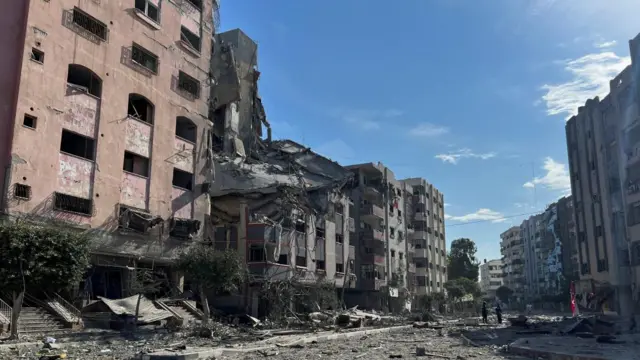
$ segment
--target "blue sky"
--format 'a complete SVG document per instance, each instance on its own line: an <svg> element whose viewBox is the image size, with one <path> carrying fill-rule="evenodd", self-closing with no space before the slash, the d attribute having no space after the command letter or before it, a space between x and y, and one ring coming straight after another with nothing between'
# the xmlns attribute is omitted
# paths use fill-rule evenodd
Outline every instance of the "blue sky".
<svg viewBox="0 0 640 360"><path fill-rule="evenodd" d="M424 177L444 193L447 213L447 242L466 236L477 242L479 259L499 258L499 234L525 218L515 215L536 212L570 190L564 130L565 119L588 98L607 93L608 81L629 63L628 41L640 31L640 2L636 0L322 0L221 0L221 31L240 27L259 44L260 90L275 136L294 139L343 164L382 161L400 177Z"/></svg>

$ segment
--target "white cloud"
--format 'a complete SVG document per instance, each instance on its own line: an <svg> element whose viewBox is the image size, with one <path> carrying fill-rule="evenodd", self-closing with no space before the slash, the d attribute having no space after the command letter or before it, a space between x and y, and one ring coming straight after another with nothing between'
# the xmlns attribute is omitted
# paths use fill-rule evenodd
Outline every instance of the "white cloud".
<svg viewBox="0 0 640 360"><path fill-rule="evenodd" d="M571 186L569 172L566 165L555 161L550 157L546 157L544 163L543 168L546 173L543 177L536 177L530 181L526 182L522 187L529 188L533 188L538 186L542 186L548 189L556 191L569 192Z"/></svg>
<svg viewBox="0 0 640 360"><path fill-rule="evenodd" d="M492 152L486 153L473 153L470 149L461 149L456 152L452 152L445 154L439 154L434 157L439 159L446 163L454 164L458 163L460 159L467 158L476 158L480 159L485 160L495 157L496 153Z"/></svg>
<svg viewBox="0 0 640 360"><path fill-rule="evenodd" d="M337 109L331 112L331 115L364 130L376 130L380 129L383 122L392 118L396 118L404 114L402 111L396 109L378 110L350 109Z"/></svg>
<svg viewBox="0 0 640 360"><path fill-rule="evenodd" d="M497 223L505 221L504 215L502 213L486 208L479 208L476 212L463 215L459 216L445 215L445 220L457 221L467 223L465 222L484 221L490 221L494 223Z"/></svg>
<svg viewBox="0 0 640 360"><path fill-rule="evenodd" d="M444 207L448 207L452 205L449 203L444 203Z"/></svg>
<svg viewBox="0 0 640 360"><path fill-rule="evenodd" d="M594 45L595 47L600 48L607 48L615 46L617 43L618 42L614 40L612 41L607 41L596 43Z"/></svg>
<svg viewBox="0 0 640 360"><path fill-rule="evenodd" d="M435 137L443 135L449 133L449 128L442 126L430 123L423 123L418 125L411 129L410 128L409 134L413 136L420 137Z"/></svg>
<svg viewBox="0 0 640 360"><path fill-rule="evenodd" d="M334 140L324 143L316 147L312 147L312 150L319 154L339 163L342 165L345 165L354 162L355 155L355 151L346 143L340 139L334 139Z"/></svg>
<svg viewBox="0 0 640 360"><path fill-rule="evenodd" d="M586 55L577 59L563 61L566 71L573 77L568 81L563 83L553 84L546 84L541 88L547 93L541 98L546 104L548 115L566 114L568 119L577 112L578 107L583 106L587 100L596 96L605 96L609 91L609 81L622 71L626 66L630 64L630 57L621 57L612 52L600 52Z"/></svg>

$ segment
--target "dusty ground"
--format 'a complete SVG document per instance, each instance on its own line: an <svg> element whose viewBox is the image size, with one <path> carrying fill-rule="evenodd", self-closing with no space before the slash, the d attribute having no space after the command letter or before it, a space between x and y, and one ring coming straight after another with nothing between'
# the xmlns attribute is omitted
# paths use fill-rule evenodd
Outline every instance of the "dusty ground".
<svg viewBox="0 0 640 360"><path fill-rule="evenodd" d="M365 336L342 340L305 345L301 348L279 348L261 353L255 353L239 356L235 355L223 357L220 359L242 359L247 360L271 358L284 360L319 359L344 360L363 359L363 360L388 359L397 356L404 359L422 358L427 359L454 359L458 360L471 359L483 360L516 359L515 357L503 354L496 350L488 348L475 348L463 345L461 339L454 335L450 336L444 332L428 329L412 329L406 331ZM426 356L422 357L416 357L416 347L425 347Z"/></svg>

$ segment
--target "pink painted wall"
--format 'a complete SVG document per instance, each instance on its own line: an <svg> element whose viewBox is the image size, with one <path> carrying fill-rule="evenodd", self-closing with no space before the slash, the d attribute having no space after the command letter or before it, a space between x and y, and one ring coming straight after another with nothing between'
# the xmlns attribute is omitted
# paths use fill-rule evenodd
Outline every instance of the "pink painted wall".
<svg viewBox="0 0 640 360"><path fill-rule="evenodd" d="M57 191L70 195L86 199L91 197L92 178L94 166L93 162L77 157L63 153L59 153L58 187Z"/></svg>
<svg viewBox="0 0 640 360"><path fill-rule="evenodd" d="M150 157L150 153L152 133L151 126L150 124L131 118L125 119L126 125L126 150L148 158Z"/></svg>
<svg viewBox="0 0 640 360"><path fill-rule="evenodd" d="M181 25L184 26L196 35L200 36L200 26L201 12L190 3L186 0L182 0L181 5L183 12L181 16Z"/></svg>
<svg viewBox="0 0 640 360"><path fill-rule="evenodd" d="M179 169L192 173L194 172L193 164L194 160L194 144L177 137L176 136L174 144L175 154L173 160L174 166Z"/></svg>
<svg viewBox="0 0 640 360"><path fill-rule="evenodd" d="M142 177L138 175L126 172L123 172L122 177L120 201L123 204L141 209L147 209L148 207L147 201L148 201L147 191L148 185L148 178Z"/></svg>
<svg viewBox="0 0 640 360"><path fill-rule="evenodd" d="M209 129L207 95L195 100L182 97L170 88L173 80L180 70L197 79L207 79L209 71L211 41L203 41L202 55L198 56L173 45L180 40L180 28L183 14L174 1L162 1L161 29L151 28L137 16L129 14L133 1L79 1L75 0L39 1L7 1L0 15L0 36L0 43L6 52L0 59L0 135L0 159L7 161L11 152L20 160L13 168L10 183L22 183L32 187L32 197L29 201L12 202L8 212L40 214L44 216L59 216L51 207L52 194L57 191L66 192L78 180L81 185L73 191L92 200L95 210L91 216L68 215L70 221L95 227L112 228L117 217L117 204L123 200L122 190L136 189L126 201L133 206L147 208L150 213L167 219L177 210L180 216L204 221L210 210L206 195L194 192L176 202L171 177L176 151L175 119L181 115L194 120L200 139ZM60 139L63 128L89 135L90 112L96 109L93 125L96 148L91 186L86 186L88 168L60 154ZM109 41L94 43L62 24L63 14L76 6L104 23L109 27ZM67 76L69 63L81 65L93 71L102 81L102 93L98 102L85 95L67 95ZM121 62L125 50L131 48L133 41L159 57L160 69L156 75L143 74ZM150 177L144 187L140 179L123 175L123 156L127 149L151 158ZM141 94L155 105L154 124L150 126L126 118L130 93ZM196 186L206 181L201 168L206 162L206 152L197 150L192 159L197 165L188 170L194 174ZM44 64L29 60L29 54L34 46L45 53ZM38 117L37 126L34 130L21 125L25 113ZM212 17L202 17L204 38L211 38ZM19 21L20 15L27 12L18 6L29 6L29 20ZM205 1L205 13L211 12L211 1ZM18 96L16 106L12 107L10 97ZM147 206L140 206L145 195ZM21 37L20 26L27 28Z"/></svg>
<svg viewBox="0 0 640 360"><path fill-rule="evenodd" d="M0 13L0 43L3 49L3 55L0 59L0 193L10 185L12 179L6 179L9 174L4 175L10 163L11 151L14 131L15 111L18 94L17 90L19 85L24 51L24 39L26 30L28 10L30 2L29 0L7 2ZM0 213L3 209L5 194L0 199Z"/></svg>
<svg viewBox="0 0 640 360"><path fill-rule="evenodd" d="M191 203L187 203L184 205L178 205L174 202L172 208L173 216L177 218L188 219L192 219L192 210ZM182 196L186 196L191 197L192 195L190 191L174 187L172 189L172 199L178 199L182 197Z"/></svg>
<svg viewBox="0 0 640 360"><path fill-rule="evenodd" d="M85 93L74 91L65 97L65 112L62 118L64 128L85 136L92 138L94 138L96 130L99 105L100 105L100 99Z"/></svg>

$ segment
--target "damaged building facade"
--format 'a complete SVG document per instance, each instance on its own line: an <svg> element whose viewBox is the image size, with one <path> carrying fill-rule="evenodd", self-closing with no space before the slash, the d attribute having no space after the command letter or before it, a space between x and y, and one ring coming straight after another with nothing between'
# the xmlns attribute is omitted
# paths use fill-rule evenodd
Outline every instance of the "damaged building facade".
<svg viewBox="0 0 640 360"><path fill-rule="evenodd" d="M447 278L446 263L446 245L444 229L444 201L442 193L423 179L417 178L397 180L393 172L381 163L367 163L347 166L352 172L354 179L350 192L350 197L353 203L351 211L355 222L354 244L356 253L355 266L357 270L358 280L357 289L349 293L364 306L378 306L385 303L387 296L398 297L401 292L406 292L412 296L423 295L442 291Z"/></svg>
<svg viewBox="0 0 640 360"><path fill-rule="evenodd" d="M3 173L2 212L6 218L26 217L35 221L58 222L89 231L93 244L93 270L87 290L91 296L125 297L132 268L169 266L179 250L202 238L210 209L207 184L211 183L209 144L208 91L211 81L209 69L212 39L214 33L213 14L219 5L214 0L44 1L10 1L0 16L0 41L6 50L0 77L0 157ZM180 285L179 274L170 274L176 285Z"/></svg>
<svg viewBox="0 0 640 360"><path fill-rule="evenodd" d="M350 236L354 229L354 222L349 212L350 204L345 190L353 175L342 166L312 151L307 147L290 140L272 141L270 127L258 93L257 46L245 33L237 29L217 34L211 67L217 85L211 89L211 117L214 122L212 133L215 178L209 189L211 197L211 220L214 225L213 240L216 248L237 250L249 268L250 280L241 295L217 300L219 304L246 308L249 312L258 316L264 315L269 306L266 299L259 298L260 286L266 282L293 281L303 284L331 283L338 288L348 288L357 286L353 267L355 252Z"/></svg>
<svg viewBox="0 0 640 360"><path fill-rule="evenodd" d="M541 300L554 296L567 290L569 280L577 280L577 258L574 256L577 252L574 245L576 240L575 225L573 218L573 202L571 196L561 198L548 206L544 212L530 217L520 225L522 239L524 243L525 256L524 261L526 284L526 292L525 297L528 301Z"/></svg>
<svg viewBox="0 0 640 360"><path fill-rule="evenodd" d="M258 90L258 51L256 43L241 30L235 29L216 35L211 67L216 86L212 87L210 116L213 120L212 139L214 145L215 177L209 191L212 198L211 218L215 226L213 241L218 249L237 249L248 265L253 284L292 279L311 284L320 281L333 283L342 293L347 304L370 308L389 306L401 293L424 294L442 290L446 277L446 244L444 234L444 202L442 193L422 179L396 180L392 171L380 163L342 166L291 140L272 140L271 130ZM240 297L229 298L230 303L241 304L254 314L260 315L268 305L260 301L257 288L248 286ZM421 257L414 258L415 249L421 249Z"/></svg>

